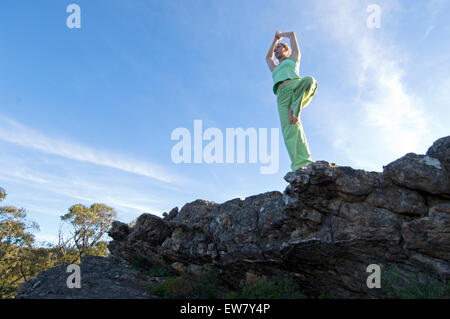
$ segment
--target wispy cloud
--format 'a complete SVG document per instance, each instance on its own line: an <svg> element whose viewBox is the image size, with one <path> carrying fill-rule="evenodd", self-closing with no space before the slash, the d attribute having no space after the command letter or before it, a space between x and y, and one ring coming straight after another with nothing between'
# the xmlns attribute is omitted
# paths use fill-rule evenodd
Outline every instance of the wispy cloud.
<svg viewBox="0 0 450 319"><path fill-rule="evenodd" d="M106 185L88 181L74 180L71 177L67 178L41 173L28 168L20 168L9 166L4 169L3 165L0 169L0 175L1 179L25 185L36 189L40 192L48 192L52 194L56 194L82 201L86 203L103 203L115 208L121 207L122 208L131 209L135 211L153 213L159 213L159 208L148 205L156 204L160 205L164 203L163 199L152 198L139 193L137 189L129 190L116 184L114 189ZM43 210L42 206L39 210Z"/></svg>
<svg viewBox="0 0 450 319"><path fill-rule="evenodd" d="M156 179L156 180L168 183L175 183L180 182L182 178L171 174L164 168L157 165L131 158L128 156L94 149L88 146L56 137L50 137L45 135L4 116L0 115L0 139L10 143L13 143L27 148L31 148L39 151L64 157L73 160L81 161L103 166L109 167L140 175Z"/></svg>
<svg viewBox="0 0 450 319"><path fill-rule="evenodd" d="M40 242L44 241L57 242L57 222L60 216L66 213L70 206L79 203L88 206L94 203L102 203L114 208L118 214L117 218L122 221L130 221L143 213L149 213L161 216L163 211L168 210L167 204L173 201L146 189L130 188L126 181L122 184L115 181L99 181L94 177L76 171L60 176L27 167L27 163L20 160L14 162L7 156L0 158L0 180L3 187L7 184L14 185L15 190L21 189L21 198L17 200L16 193L7 188L8 197L1 204L24 208L28 213L29 220L38 221L41 226L41 231L36 233L36 239ZM30 161L39 161L36 157ZM49 164L54 164L51 160ZM70 174L74 172L76 176Z"/></svg>
<svg viewBox="0 0 450 319"><path fill-rule="evenodd" d="M401 66L403 59L407 58L399 47L395 46L389 36L389 30L383 29L383 20L380 29L369 29L366 24L368 14L363 1L347 1L317 2L316 7L323 31L331 36L347 55L348 73L342 77L354 85L356 93L352 102L355 110L352 116L335 120L334 128L337 138L334 146L345 153L355 163L365 163L370 165L370 158L374 153L389 154L393 157L403 155L407 152L423 149L427 142L422 138L429 133L427 116L422 107L420 97L409 92L403 81L405 73ZM383 5L381 15L382 19L387 19L390 7Z"/></svg>
<svg viewBox="0 0 450 319"><path fill-rule="evenodd" d="M448 10L446 13L446 7L448 8L449 5L447 0L430 0L426 2L425 9L425 20L427 27L424 32L424 34L421 38L421 41L425 40L431 33L436 31L439 32L438 28L439 21L438 19L440 15L446 17L448 14Z"/></svg>

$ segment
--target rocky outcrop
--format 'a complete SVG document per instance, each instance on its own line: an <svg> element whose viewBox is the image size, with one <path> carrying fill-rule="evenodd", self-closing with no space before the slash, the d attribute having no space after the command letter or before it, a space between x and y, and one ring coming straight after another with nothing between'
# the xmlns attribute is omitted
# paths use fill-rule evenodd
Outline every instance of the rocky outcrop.
<svg viewBox="0 0 450 319"><path fill-rule="evenodd" d="M55 267L47 271L42 272L36 277L20 285L16 293L16 299L121 299L125 298L142 299L154 299L158 298L150 293L145 284L149 284L153 278L150 277L129 264L114 258L109 258L94 256L87 256L82 258L80 266L81 284L79 288L68 288L67 284L67 280L73 271L67 272L67 266L61 266Z"/></svg>
<svg viewBox="0 0 450 319"><path fill-rule="evenodd" d="M196 200L183 206L180 210L176 207L162 218L146 213L139 217L134 228L115 220L108 234L114 239L107 245L113 257L130 263L137 255L152 264L175 273L198 273L208 269L215 269L232 290L270 276L282 276L296 281L301 290L311 297L325 294L340 298L369 297L380 297L380 289L367 287L367 267L372 264L378 264L383 271L389 265L395 265L406 279L410 274L424 273L445 278L450 278L450 136L437 140L424 155L410 153L383 167L383 172L369 172L322 161L313 162L305 172L290 172L284 177L288 184L284 192L273 191L241 199L237 198L220 204L204 200Z"/></svg>
<svg viewBox="0 0 450 319"><path fill-rule="evenodd" d="M204 200L198 200L184 205L179 212L176 207L162 219L149 214L141 215L134 229L115 221L109 234L114 240L109 243L109 249L113 255L129 260L133 254L138 254L151 262L178 272L193 272L211 268L220 271L223 279L236 289L252 279L280 275L295 279L305 292L315 296L324 292L339 297L377 297L380 290L367 288L368 264L378 264L382 268L393 263L405 273L422 272L450 277L450 172L449 168L450 136L438 140L431 146L426 155L408 154L384 167L382 173L365 171L322 161L313 162L305 172L289 172L284 178L289 184L283 193L275 191L248 197L243 200L237 198L221 204Z"/></svg>

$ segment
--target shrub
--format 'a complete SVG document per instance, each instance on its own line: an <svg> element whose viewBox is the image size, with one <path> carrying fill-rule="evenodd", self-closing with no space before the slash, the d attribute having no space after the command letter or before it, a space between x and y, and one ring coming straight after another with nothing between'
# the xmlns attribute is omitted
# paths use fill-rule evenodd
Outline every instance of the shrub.
<svg viewBox="0 0 450 319"><path fill-rule="evenodd" d="M322 291L319 296L318 299L334 299L336 298L327 292Z"/></svg>
<svg viewBox="0 0 450 319"><path fill-rule="evenodd" d="M251 286L245 286L240 294L235 292L229 293L225 298L239 298L262 299L294 299L307 298L298 288L298 286L295 281L289 279L277 277L273 277L267 281L260 281L255 284Z"/></svg>
<svg viewBox="0 0 450 319"><path fill-rule="evenodd" d="M417 273L406 278L400 275L398 268L394 265L391 265L385 268L384 274L381 279L381 289L382 293L385 298L406 299L433 299L450 298L450 281L446 280L440 280L430 275Z"/></svg>
<svg viewBox="0 0 450 319"><path fill-rule="evenodd" d="M170 276L170 274L169 270L166 269L161 267L156 266L152 266L149 270L145 271L145 274L150 276L153 277L166 277Z"/></svg>
<svg viewBox="0 0 450 319"><path fill-rule="evenodd" d="M142 257L136 254L134 254L130 257L132 257L131 262L131 264L138 268L145 269L147 269L151 267L153 265L144 257Z"/></svg>
<svg viewBox="0 0 450 319"><path fill-rule="evenodd" d="M131 264L138 268L145 274L152 277L166 277L170 276L170 271L165 268L156 266L151 263L144 257L142 257L136 254L133 254L132 257Z"/></svg>
<svg viewBox="0 0 450 319"><path fill-rule="evenodd" d="M218 298L218 288L221 281L217 274L214 271L210 270L199 275L194 275L185 273L179 276L172 276L168 278L156 287L149 286L148 288L150 292L158 296L166 298L198 298L209 299Z"/></svg>

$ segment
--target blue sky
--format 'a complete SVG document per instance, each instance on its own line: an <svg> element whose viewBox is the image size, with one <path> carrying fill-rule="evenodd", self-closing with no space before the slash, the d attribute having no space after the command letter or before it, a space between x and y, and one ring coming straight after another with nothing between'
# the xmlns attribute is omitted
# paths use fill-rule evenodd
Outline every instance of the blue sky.
<svg viewBox="0 0 450 319"><path fill-rule="evenodd" d="M280 128L272 77L264 59L276 30L296 32L301 52L300 76L314 75L319 85L312 102L302 111L301 119L314 161L325 160L339 165L380 172L383 166L409 152L423 154L436 139L449 135L450 103L450 27L448 20L450 6L448 1L215 1L83 0L61 1L46 0L32 1L17 0L0 2L0 186L6 189L8 196L2 204L26 208L30 220L38 221L41 227L36 239L50 241L56 238L59 219L74 204L104 203L115 208L121 221L128 222L145 212L158 215L197 199L204 199L220 203L238 197L242 198L272 190L283 191L287 184L282 178L290 169L290 161L280 133L279 140L279 170L273 174L260 174L261 163L174 163L171 158L172 147L177 143L170 138L174 128L183 127L193 132L194 120L202 120L203 128L214 127L225 133L226 128ZM68 29L66 8L73 2L81 7L81 29ZM367 28L368 5L375 3L381 8L380 28Z"/></svg>

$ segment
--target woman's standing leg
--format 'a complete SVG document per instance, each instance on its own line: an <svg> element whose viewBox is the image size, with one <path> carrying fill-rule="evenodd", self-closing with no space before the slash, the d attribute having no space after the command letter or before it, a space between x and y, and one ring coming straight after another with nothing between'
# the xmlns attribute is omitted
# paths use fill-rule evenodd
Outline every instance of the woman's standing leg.
<svg viewBox="0 0 450 319"><path fill-rule="evenodd" d="M311 156L300 120L295 124L289 124L289 109L291 106L293 101L296 96L293 91L297 84L297 81L292 81L286 83L280 87L277 93L277 101L283 137L291 160L291 169L294 171L303 166L306 166L313 162Z"/></svg>
<svg viewBox="0 0 450 319"><path fill-rule="evenodd" d="M317 89L317 83L315 79L309 75L297 81L292 81L292 102L291 107L295 116L298 118L298 123L292 124L297 126L295 138L292 140L295 156L293 160L292 168L294 171L301 167L306 166L313 162L301 121L301 117L300 116L301 110L309 104Z"/></svg>

